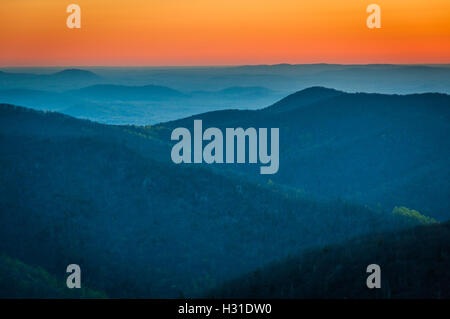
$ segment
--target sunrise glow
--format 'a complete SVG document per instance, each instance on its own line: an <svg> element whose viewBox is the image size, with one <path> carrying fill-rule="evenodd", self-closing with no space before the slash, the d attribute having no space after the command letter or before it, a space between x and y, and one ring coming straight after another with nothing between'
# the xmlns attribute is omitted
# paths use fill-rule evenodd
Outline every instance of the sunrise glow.
<svg viewBox="0 0 450 319"><path fill-rule="evenodd" d="M446 0L376 0L382 11L382 29L369 29L366 25L366 7L373 2L366 0L335 1L331 0L300 1L296 0L158 0L74 0L70 1L52 0L1 0L0 5L0 66L54 66L83 65L128 66L137 65L217 65L293 63L450 63L450 1ZM72 3L78 4L82 11L82 29L67 29L66 24L66 7Z"/></svg>

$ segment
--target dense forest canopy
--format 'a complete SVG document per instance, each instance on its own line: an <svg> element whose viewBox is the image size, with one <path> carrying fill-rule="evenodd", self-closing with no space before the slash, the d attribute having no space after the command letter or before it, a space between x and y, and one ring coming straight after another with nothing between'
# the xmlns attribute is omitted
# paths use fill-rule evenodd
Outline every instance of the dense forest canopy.
<svg viewBox="0 0 450 319"><path fill-rule="evenodd" d="M31 265L38 265L52 273L59 273L68 263L79 263L86 274L86 284L113 297L123 296L174 297L181 295L194 296L224 280L307 247L337 243L357 235L383 230L394 230L421 223L416 219L405 218L387 211L376 211L341 200L319 201L311 200L298 193L270 183L258 184L239 176L219 174L204 167L179 166L156 158L162 150L170 148L159 140L129 127L114 127L75 119L55 113L45 113L3 104L0 108L0 177L3 182L0 191L0 250Z"/></svg>
<svg viewBox="0 0 450 319"><path fill-rule="evenodd" d="M354 297L361 287L346 286L349 290L336 289L344 279L356 284L361 278L343 271L373 260L374 255L393 275L414 262L413 272L420 280L413 285L404 274L389 282L389 291L366 297L448 296L446 288L427 281L441 273L448 264L448 224L436 224L449 219L449 114L450 96L442 94L389 95L371 94L350 94L335 90L315 87L291 95L267 108L251 111L230 110L204 113L196 116L152 126L108 125L74 118L55 112L44 112L0 103L0 251L1 287L9 296L116 297L199 297L211 292L212 296L256 296L254 289L266 296L309 297ZM194 119L202 119L204 127L280 127L280 171L269 178L260 175L257 167L249 165L175 165L170 158L170 132L177 127L191 128ZM87 290L73 294L63 291L65 267L73 263L79 264L83 270L83 281ZM292 286L286 280L299 265L306 270L299 273ZM35 288L19 273L29 274L37 279ZM418 225L432 225L422 229L399 232ZM332 271L325 283L318 280L328 271ZM35 290L47 285L41 295ZM411 284L411 296L404 291Z"/></svg>

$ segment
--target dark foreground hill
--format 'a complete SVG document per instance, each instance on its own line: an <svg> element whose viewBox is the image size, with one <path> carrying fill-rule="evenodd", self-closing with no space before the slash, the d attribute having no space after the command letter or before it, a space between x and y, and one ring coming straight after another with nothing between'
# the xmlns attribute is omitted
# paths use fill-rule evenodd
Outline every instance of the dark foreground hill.
<svg viewBox="0 0 450 319"><path fill-rule="evenodd" d="M225 284L211 292L209 297L224 298L450 298L450 274L448 270L450 266L450 222L419 227L396 233L383 233L361 237L337 246L325 246L269 265ZM375 263L381 267L381 289L367 289L366 280L369 275L366 271L367 266Z"/></svg>
<svg viewBox="0 0 450 319"><path fill-rule="evenodd" d="M82 267L83 283L112 297L162 297L197 296L221 282L308 247L337 243L355 236L377 231L402 229L422 222L420 218L382 211L376 211L344 201L312 201L294 192L286 191L271 184L258 184L230 176L224 176L202 167L180 166L163 160L170 151L168 143L132 128L103 125L76 119L56 113L45 113L8 105L0 105L0 223L0 252L34 266L42 267L52 274L63 274L68 264L76 263Z"/></svg>
<svg viewBox="0 0 450 319"><path fill-rule="evenodd" d="M238 171L247 173L260 181L270 178L273 182L296 188L307 194L322 198L340 198L389 210L396 206L405 206L441 220L450 220L450 171L449 167L450 149L450 95L439 94L390 95L357 93L353 94L320 87L313 87L293 94L267 108L255 111L226 110L206 113L157 126L155 130L163 140L169 140L172 129L176 127L186 127L192 130L193 119L203 119L203 130L209 127L230 128L242 127L247 128L278 127L280 136L280 161L278 174L271 176L260 176L258 167L241 165L233 167Z"/></svg>
<svg viewBox="0 0 450 319"><path fill-rule="evenodd" d="M105 298L105 294L83 287L80 289L67 289L64 278L53 276L40 267L32 266L25 264L19 260L2 255L0 255L0 298L97 298Z"/></svg>

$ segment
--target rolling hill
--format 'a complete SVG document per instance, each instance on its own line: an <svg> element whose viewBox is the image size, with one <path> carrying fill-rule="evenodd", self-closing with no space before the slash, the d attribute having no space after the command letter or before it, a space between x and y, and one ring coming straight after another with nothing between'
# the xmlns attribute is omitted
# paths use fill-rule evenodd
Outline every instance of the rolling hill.
<svg viewBox="0 0 450 319"><path fill-rule="evenodd" d="M9 105L0 105L0 230L0 252L29 264L42 267L52 274L61 273L69 263L78 263L83 271L85 284L94 290L103 291L110 297L157 297L200 296L206 290L267 263L310 247L338 243L356 236L377 231L402 229L422 223L420 219L367 208L341 200L314 201L300 194L272 184L254 182L233 175L225 176L207 168L175 165L165 160L171 149L168 141L160 140L155 132L126 126L110 126L72 118L58 113L46 113Z"/></svg>
<svg viewBox="0 0 450 319"><path fill-rule="evenodd" d="M262 183L269 178L275 183L291 187L318 198L339 198L390 211L396 206L405 206L440 220L450 219L450 172L448 162L450 155L450 95L441 94L383 95L382 94L348 93L320 87L313 87L295 93L264 109L252 111L230 110L210 112L155 126L152 130L163 140L169 140L172 129L178 127L193 128L193 119L203 119L203 128L212 127L224 128L249 127L278 127L280 132L280 170L275 176L260 176L256 165L226 165Z"/></svg>
<svg viewBox="0 0 450 319"><path fill-rule="evenodd" d="M450 222L419 227L397 233L379 233L353 239L340 245L327 246L310 250L299 255L289 257L284 260L270 264L218 287L210 292L208 297L223 298L335 298L339 299L397 298L427 298L446 299L450 298L450 276L448 270L450 266ZM381 267L381 289L367 289L366 280L369 275L366 271L367 266L375 263Z"/></svg>

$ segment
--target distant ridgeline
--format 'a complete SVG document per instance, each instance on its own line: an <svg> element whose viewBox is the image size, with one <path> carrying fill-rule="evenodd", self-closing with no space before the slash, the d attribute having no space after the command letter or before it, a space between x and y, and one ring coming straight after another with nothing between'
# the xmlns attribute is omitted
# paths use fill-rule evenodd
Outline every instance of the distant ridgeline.
<svg viewBox="0 0 450 319"><path fill-rule="evenodd" d="M251 127L245 130L241 128L226 128L225 151L223 137L224 135L220 129L215 127L207 128L203 134L202 124L202 120L194 120L193 153L191 148L192 140L190 131L186 128L175 128L171 134L171 140L180 141L173 146L171 153L172 161L177 164L182 163L192 163L192 153L194 158L193 162L198 164L204 161L209 164L216 163L224 163L231 164L235 163L235 152L236 154L236 163L246 163L247 157L249 163L253 164L259 161L263 164L269 164L269 166L263 166L259 169L261 174L274 174L278 171L279 165L279 128L271 128L270 132L271 140L270 146L271 154L268 153L268 139L267 128L261 128L257 131L255 128ZM203 141L211 141L206 145L203 149ZM226 159L224 162L224 153Z"/></svg>
<svg viewBox="0 0 450 319"><path fill-rule="evenodd" d="M147 128L141 127L104 125L55 113L46 113L9 105L0 105L0 248L6 259L0 260L0 271L31 272L44 281L54 282L52 294L59 292L61 276L68 264L78 263L82 270L83 286L111 297L200 297L220 284L290 255L296 255L304 249L342 243L355 237L383 231L396 231L433 221L410 209L372 208L334 197L329 186L337 186L341 192L371 192L370 184L377 180L380 185L376 198L388 191L395 197L403 189L405 196L397 198L396 205L417 209L429 199L441 196L439 201L429 201L437 213L429 216L444 218L443 208L448 205L447 162L448 97L443 95L393 96L351 95L336 91L317 88L297 93L280 104L255 112L224 111L199 115L206 127L280 127L280 170L269 182L254 165L174 164L171 159L170 135L173 128L193 126L192 118ZM18 297L29 295L33 282L5 281L0 282L14 289L7 294ZM328 199L313 199L307 194L321 189L310 181L314 176L323 182L322 189ZM329 178L318 173L329 165L341 165ZM434 181L420 183L420 193L413 181L426 175ZM390 116L384 115L392 98L399 106L400 112L390 105ZM309 191L300 191L289 185L301 185ZM347 104L353 105L353 116L349 116ZM369 115L371 107L383 109ZM297 99L297 107L285 102ZM406 108L410 116L403 120ZM414 130L408 124L414 118ZM384 145L390 152L380 152ZM407 145L398 151L394 146ZM371 166L361 166L367 160ZM345 153L349 164L343 162ZM47 278L46 272L56 280ZM380 100L374 105L369 101ZM392 179L394 184L385 186Z"/></svg>

